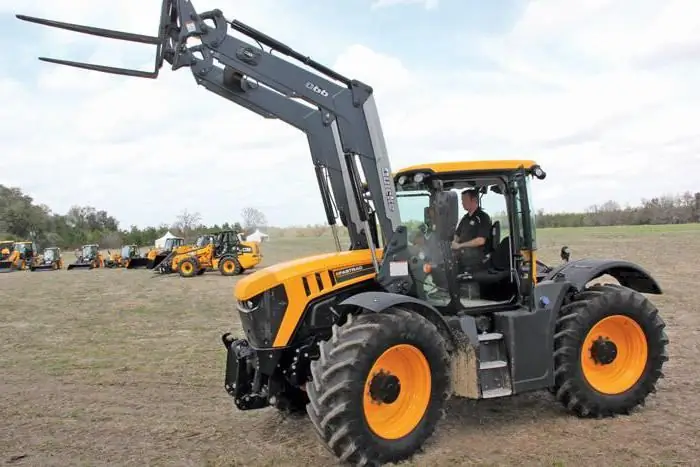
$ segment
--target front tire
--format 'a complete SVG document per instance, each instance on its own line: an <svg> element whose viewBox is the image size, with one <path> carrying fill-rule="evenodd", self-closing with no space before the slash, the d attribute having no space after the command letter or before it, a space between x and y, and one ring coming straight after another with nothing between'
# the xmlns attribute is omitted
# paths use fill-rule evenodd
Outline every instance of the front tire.
<svg viewBox="0 0 700 467"><path fill-rule="evenodd" d="M669 341L664 329L665 325L656 308L644 295L628 288L612 284L596 284L577 294L571 302L562 307L557 321L554 341L555 383L553 390L558 401L570 411L581 417L608 417L620 414L628 414L636 407L644 404L648 394L655 392L658 379L663 377L662 366L668 359L666 348Z"/></svg>
<svg viewBox="0 0 700 467"><path fill-rule="evenodd" d="M317 433L327 448L342 461L357 465L376 465L404 460L412 456L433 432L442 415L442 407L449 394L449 357L445 341L434 325L420 315L399 309L391 309L384 313L370 313L357 316L349 315L346 323L339 327L334 325L331 339L320 344L320 358L311 362L312 381L307 384L308 403L307 412Z"/></svg>

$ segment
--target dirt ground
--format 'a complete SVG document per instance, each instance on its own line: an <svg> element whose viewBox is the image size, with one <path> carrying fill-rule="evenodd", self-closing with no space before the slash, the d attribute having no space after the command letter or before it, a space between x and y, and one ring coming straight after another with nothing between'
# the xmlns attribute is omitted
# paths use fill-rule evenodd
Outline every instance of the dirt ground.
<svg viewBox="0 0 700 467"><path fill-rule="evenodd" d="M192 279L158 275L146 270L65 271L36 273L19 272L0 275L0 347L0 457L11 465L176 465L279 466L335 465L304 419L284 419L271 409L239 413L223 387L225 354L219 335L239 328L232 293L235 280L212 273ZM422 452L406 465L435 466L462 465L697 465L697 442L700 438L700 376L696 362L700 347L700 298L697 285L698 266L691 258L700 258L700 229L690 226L669 229L599 229L542 231L539 235L541 255L546 262L557 262L560 245L568 244L573 256L611 256L636 261L648 268L660 282L666 295L652 297L666 322L671 355L658 391L643 408L630 415L607 420L581 420L569 415L545 392L489 401L450 400L447 415ZM263 245L264 265L312 252L333 248L327 240L281 239Z"/></svg>

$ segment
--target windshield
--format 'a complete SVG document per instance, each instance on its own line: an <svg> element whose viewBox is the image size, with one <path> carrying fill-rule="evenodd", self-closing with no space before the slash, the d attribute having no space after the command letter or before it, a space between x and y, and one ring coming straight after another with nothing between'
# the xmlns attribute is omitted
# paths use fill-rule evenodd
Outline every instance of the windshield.
<svg viewBox="0 0 700 467"><path fill-rule="evenodd" d="M44 255L44 259L48 261L53 261L55 258L55 252L56 251L48 249L50 250L45 250Z"/></svg>
<svg viewBox="0 0 700 467"><path fill-rule="evenodd" d="M121 252L121 256L124 258L128 258L130 255L131 247L129 246L123 246Z"/></svg>
<svg viewBox="0 0 700 467"><path fill-rule="evenodd" d="M165 245L165 249L171 250L177 247L178 246L182 245L183 241L183 239L177 238L170 238L166 240Z"/></svg>
<svg viewBox="0 0 700 467"><path fill-rule="evenodd" d="M82 252L82 256L85 257L91 257L95 256L97 251L97 247L94 245L88 245L83 247Z"/></svg>

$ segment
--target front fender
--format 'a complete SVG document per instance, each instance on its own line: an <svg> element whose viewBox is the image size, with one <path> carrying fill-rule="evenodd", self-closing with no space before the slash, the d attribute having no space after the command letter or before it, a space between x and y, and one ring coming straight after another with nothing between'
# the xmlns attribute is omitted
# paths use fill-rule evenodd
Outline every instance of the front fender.
<svg viewBox="0 0 700 467"><path fill-rule="evenodd" d="M435 325L443 336L444 336L453 344L457 343L454 334L444 317L436 308L426 302L411 296L379 291L369 291L354 295L341 302L338 306L352 306L362 308L375 313L379 313L396 306L402 306L421 315Z"/></svg>
<svg viewBox="0 0 700 467"><path fill-rule="evenodd" d="M554 269L545 275L544 280L555 280L559 275L580 290L590 281L604 275L609 275L615 278L621 285L642 293L653 294L662 294L661 287L651 274L637 264L628 261L609 259L581 259L566 263Z"/></svg>

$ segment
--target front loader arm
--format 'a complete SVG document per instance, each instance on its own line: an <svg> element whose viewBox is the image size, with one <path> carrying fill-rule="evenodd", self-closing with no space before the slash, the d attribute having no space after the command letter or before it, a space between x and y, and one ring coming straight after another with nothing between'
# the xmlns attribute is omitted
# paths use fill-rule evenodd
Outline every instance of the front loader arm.
<svg viewBox="0 0 700 467"><path fill-rule="evenodd" d="M350 231L353 247L379 246L379 239L371 241L367 206L362 194L359 167L360 165L369 190L369 196L385 243L399 224L400 220L386 147L371 87L356 80L351 80L304 56L272 38L238 21L227 21L219 9L198 14L189 0L164 0L158 37L154 37L55 22L17 15L23 20L80 32L159 45L153 73L52 59L40 58L46 61L98 71L139 77L156 78L164 60L171 64L173 70L189 66L197 83L209 90L266 118L278 118L306 133L315 165L327 171L342 222ZM269 52L228 35L228 27L272 48ZM308 71L298 65L272 54L273 50L296 60L320 73ZM200 44L189 46L188 39L199 38ZM319 186L323 192L324 183L319 180ZM364 227L364 241L359 233Z"/></svg>

